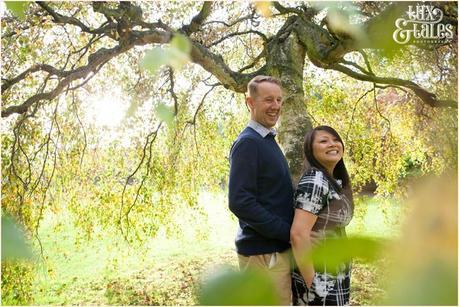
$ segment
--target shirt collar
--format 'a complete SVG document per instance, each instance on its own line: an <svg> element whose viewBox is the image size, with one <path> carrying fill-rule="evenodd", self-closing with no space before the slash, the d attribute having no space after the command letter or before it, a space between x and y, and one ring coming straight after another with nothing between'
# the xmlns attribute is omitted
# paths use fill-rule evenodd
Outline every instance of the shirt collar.
<svg viewBox="0 0 459 307"><path fill-rule="evenodd" d="M276 129L273 128L269 129L265 127L257 122L251 119L248 124L248 128L249 127L253 129L264 138L269 134L272 134L274 137L277 133Z"/></svg>

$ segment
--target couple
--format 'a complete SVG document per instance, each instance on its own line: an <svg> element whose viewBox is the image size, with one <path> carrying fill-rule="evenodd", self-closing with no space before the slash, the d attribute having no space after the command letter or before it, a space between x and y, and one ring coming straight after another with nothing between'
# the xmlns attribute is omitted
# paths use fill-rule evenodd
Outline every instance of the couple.
<svg viewBox="0 0 459 307"><path fill-rule="evenodd" d="M232 147L230 155L229 208L239 218L239 227L236 239L236 249L238 254L240 269L256 268L267 271L274 282L282 305L349 305L350 263L344 263L333 273L327 272L326 267L320 269L305 259L304 255L316 242L323 243L328 239L345 237L344 227L350 222L353 213L352 194L350 180L342 158L344 149L343 142L335 130L327 126L318 126L305 135L304 150L305 157L304 172L295 191L293 187L286 160L275 139L276 132L273 128L278 120L282 104L282 89L279 80L268 76L258 76L249 81L247 103L250 109L251 119L248 125L240 134ZM293 262L297 263L292 272Z"/></svg>

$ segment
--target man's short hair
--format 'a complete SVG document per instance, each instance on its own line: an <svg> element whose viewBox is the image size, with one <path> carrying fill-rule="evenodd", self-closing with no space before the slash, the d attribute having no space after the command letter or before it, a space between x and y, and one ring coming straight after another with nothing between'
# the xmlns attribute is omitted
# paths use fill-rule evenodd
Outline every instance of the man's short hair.
<svg viewBox="0 0 459 307"><path fill-rule="evenodd" d="M282 88L280 80L271 76L257 75L259 76L257 76L250 80L247 86L248 96L254 98L257 93L257 88L260 83L264 82L268 82L276 84L280 87Z"/></svg>

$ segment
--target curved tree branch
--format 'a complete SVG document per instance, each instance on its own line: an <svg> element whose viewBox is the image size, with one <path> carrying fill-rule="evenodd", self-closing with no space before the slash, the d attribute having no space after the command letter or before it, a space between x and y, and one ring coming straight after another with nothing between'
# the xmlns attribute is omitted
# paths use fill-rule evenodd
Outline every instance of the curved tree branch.
<svg viewBox="0 0 459 307"><path fill-rule="evenodd" d="M189 39L192 48L190 54L192 62L199 65L212 74L224 85L224 87L240 93L245 92L247 84L252 78L258 74L262 74L266 69L262 67L256 72L245 74L233 71L225 62L222 56L214 53L198 42ZM152 30L148 31L132 31L133 44L138 45L144 45L162 43L162 44L170 42L174 34L173 32Z"/></svg>
<svg viewBox="0 0 459 307"><path fill-rule="evenodd" d="M238 73L230 69L226 64L221 56L213 53L199 43L193 42L191 54L192 60L214 75L224 86L224 87L240 93L245 93L248 82L255 76L264 73L265 69L264 66L255 72L247 74Z"/></svg>
<svg viewBox="0 0 459 307"><path fill-rule="evenodd" d="M295 8L290 7L286 7L282 5L277 1L273 1L272 3L275 9L279 11L280 14L291 14L302 15L304 12L302 10Z"/></svg>
<svg viewBox="0 0 459 307"><path fill-rule="evenodd" d="M252 63L249 64L241 68L238 72L240 73L253 67L263 58L266 57L266 51L264 47L263 49L256 58L253 59Z"/></svg>
<svg viewBox="0 0 459 307"><path fill-rule="evenodd" d="M246 30L248 31L234 32L233 32L221 38L207 46L208 48L219 44L225 40L232 37L246 34L253 33L259 35L266 43L268 40L268 38L264 34L259 31L253 30Z"/></svg>
<svg viewBox="0 0 459 307"><path fill-rule="evenodd" d="M66 72L58 69L50 65L44 64L36 64L31 67L18 75L14 78L10 80L6 80L2 83L1 87L1 91L4 92L8 90L11 86L23 80L30 74L39 71L44 71L49 73L49 75L54 75L59 77L63 77L67 76L70 72Z"/></svg>
<svg viewBox="0 0 459 307"><path fill-rule="evenodd" d="M59 24L61 23L66 24L70 24L79 27L82 31L93 34L101 34L106 32L111 29L115 29L115 25L112 23L106 24L96 29L92 29L76 18L62 15L53 10L46 2L41 1L37 1L37 4L44 9L47 13L53 17L55 23Z"/></svg>
<svg viewBox="0 0 459 307"><path fill-rule="evenodd" d="M213 2L211 1L205 1L198 15L194 16L190 24L186 25L185 25L179 30L182 32L188 35L195 32L199 30L206 18L210 15Z"/></svg>
<svg viewBox="0 0 459 307"><path fill-rule="evenodd" d="M373 73L366 70L366 69L354 62L345 60L342 60L340 63L347 65L353 66L354 67L361 71L363 74L370 75L374 75Z"/></svg>
<svg viewBox="0 0 459 307"><path fill-rule="evenodd" d="M59 76L59 74L64 77L57 85L54 89L48 92L36 94L28 98L26 101L19 105L10 106L0 112L2 117L7 117L14 113L21 114L25 113L30 106L42 100L51 100L53 99L63 92L64 89L74 81L78 79L86 78L90 73L100 69L99 65L103 65L116 56L126 51L125 48L121 48L120 45L110 49L102 48L90 56L87 66L80 67L72 71L64 72L51 68L53 67L46 64L44 68L53 73Z"/></svg>
<svg viewBox="0 0 459 307"><path fill-rule="evenodd" d="M41 93L31 96L22 104L10 106L2 111L1 116L6 117L16 113L21 114L26 112L30 106L42 100L51 100L58 96L73 81L87 77L89 73L94 72L102 65L118 55L127 51L136 45L154 44L159 43L161 44L168 43L172 38L175 32L171 31L154 29L145 31L135 31L131 30L123 32L124 36L119 38L120 44L112 49L101 48L96 53L89 55L88 65L69 71L61 71L49 65L40 65L32 67L13 79L5 82L2 86L3 91L22 80L30 73L41 70L46 71L50 74L56 75L62 78L54 89L48 92ZM232 70L228 67L222 57L213 53L201 44L190 39L192 45L191 58L193 62L200 65L205 69L213 74L225 87L238 92L245 92L248 81L261 71L245 74L239 73ZM79 27L84 31L92 33L96 33L80 22L76 18L64 16L54 11L44 1L38 4L51 15L52 15L56 23L64 23L73 25ZM194 25L190 26L189 31L195 29L210 14L211 2L205 2L200 12L194 19Z"/></svg>
<svg viewBox="0 0 459 307"><path fill-rule="evenodd" d="M385 84L401 86L410 89L424 102L432 107L448 107L457 108L457 102L453 100L438 100L435 94L431 93L412 81L395 78L378 77L374 75L368 74L364 74L356 72L345 66L339 64L329 65L328 69L329 68L341 72L353 78L358 80L382 84Z"/></svg>
<svg viewBox="0 0 459 307"><path fill-rule="evenodd" d="M438 99L434 93L431 93L412 81L395 78L387 78L375 76L371 71L367 71L356 64L343 60L344 55L355 50L361 50L363 43L369 44L372 42L367 40L364 36L361 41L356 41L360 36L354 37L350 34L348 37L331 35L332 31L328 32L324 29L313 23L299 18L297 18L292 25L300 40L305 47L309 58L314 65L326 69L331 69L339 71L358 80L376 83L402 86L411 90L425 103L433 107L450 107L457 108L457 101L451 100L444 100ZM383 30L383 25L389 20L393 20L397 15L399 18L406 8L407 4L396 3L390 5L381 13L383 17L379 14L366 23L367 31L367 36L371 36L378 31L384 31L387 35L387 29ZM362 73L356 72L349 68L338 63L344 63L357 67ZM378 48L378 45L364 45L369 48ZM368 68L370 64L363 54L364 58Z"/></svg>
<svg viewBox="0 0 459 307"><path fill-rule="evenodd" d="M214 20L205 22L201 25L203 26L213 24L221 24L229 28L234 26L239 23L248 20L253 20L258 17L256 17L256 11L254 8L251 13L242 17L239 18L231 22L230 23L218 20Z"/></svg>
<svg viewBox="0 0 459 307"><path fill-rule="evenodd" d="M99 36L106 35L117 40L119 45L110 49L102 48L89 56L87 65L70 70L59 69L47 64L38 64L31 67L12 79L4 81L2 85L2 91L6 91L33 73L41 71L53 76L57 76L59 81L55 88L47 92L41 92L34 95L17 105L9 106L2 110L1 116L6 117L15 113L21 114L26 112L31 105L43 100L51 100L56 97L76 79L86 79L80 86L89 81L88 74L97 72L105 63L136 46L168 43L176 33L186 33L192 46L190 56L192 62L199 65L216 77L225 88L241 93L245 92L248 81L256 75L268 73L272 67L271 53L261 52L252 64L246 66L238 71L233 71L227 64L221 55L216 54L199 42L192 39L189 34L199 30L205 23L205 19L210 15L212 8L212 3L208 1L202 5L200 12L192 20L190 24L183 27L176 31L159 21L155 23L149 23L142 20L142 10L131 3L120 2L116 9L106 7L104 3L93 3L94 11L104 14L108 21L95 30L91 28L73 16L65 16L56 12L45 1L37 4L48 14L52 16L55 23L72 25L78 27L83 31ZM394 78L383 78L372 75L371 70L365 70L360 66L360 74L340 64L345 54L363 47L377 48L378 40L374 39L387 19L398 17L406 8L407 4L395 3L386 6L383 12L369 19L362 27L367 37L372 37L371 41L365 38L361 40L351 35L347 37L337 36L332 27L327 30L299 14L305 14L304 10L298 9L288 9L277 3L273 4L281 12L294 13L287 20L279 32L274 43L270 39L267 44L274 48L276 44L283 44L290 35L294 31L307 53L311 61L317 66L327 69L333 69L344 73L358 80L386 84L396 85L411 89L428 105L457 107L457 103L452 100L438 100L434 95L413 82ZM264 57L266 58L266 64L253 73L241 73L246 69L251 68ZM264 37L263 33L253 30L235 32L217 40L215 44L229 37L246 33L256 33ZM89 43L80 50L87 52ZM143 30L134 30L134 26L140 26ZM252 18L256 15L252 14L242 18Z"/></svg>

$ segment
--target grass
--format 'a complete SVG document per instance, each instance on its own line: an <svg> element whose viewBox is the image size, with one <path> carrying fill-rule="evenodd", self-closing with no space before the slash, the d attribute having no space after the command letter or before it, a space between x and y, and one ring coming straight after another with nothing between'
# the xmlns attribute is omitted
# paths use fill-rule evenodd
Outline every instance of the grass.
<svg viewBox="0 0 459 307"><path fill-rule="evenodd" d="M351 286L351 292L350 305L381 305L381 302L384 297L385 293L382 281L387 279L387 275L386 268L388 267L389 259L381 259L371 264L365 263L354 262L352 267Z"/></svg>
<svg viewBox="0 0 459 307"><path fill-rule="evenodd" d="M115 232L96 229L91 240L82 240L79 232L64 215L54 216L49 215L40 230L46 260L39 265L37 277L33 286L33 305L69 305L192 305L197 304L196 293L203 275L221 265L237 266L237 259L233 246L236 224L224 205L225 201L222 196L207 196L200 200L208 215L208 222L209 234L205 240L191 239L193 235L186 235L186 239L168 239L162 235L136 247L130 246ZM384 294L378 281L384 274L387 260L383 259L372 264L353 262L351 305L374 305ZM371 233L369 222L381 219L380 212L376 209L366 210L362 219L349 226L351 233ZM378 224L379 230L387 235L390 225ZM374 202L367 208L377 207Z"/></svg>
<svg viewBox="0 0 459 307"><path fill-rule="evenodd" d="M372 197L364 196L355 201L354 217L350 224L346 228L347 235L356 235L390 239L398 237L400 233L401 222L403 215L403 206L395 200L390 198Z"/></svg>
<svg viewBox="0 0 459 307"><path fill-rule="evenodd" d="M121 246L120 250L113 249L111 254L102 251L104 247L99 245L99 250L95 249L94 242L84 248L86 251L68 258L67 265L63 265L59 262L61 258L57 257L51 274L42 274L34 289L36 294L34 304L64 304L157 305L186 305L195 304L195 291L198 285L201 274L210 269L215 265L226 264L236 266L236 258L233 251L229 248L223 249L214 247L202 242L198 244L190 242L182 242L178 245L176 241L166 240L156 240L156 250L143 254L146 251L124 250L127 246Z"/></svg>

